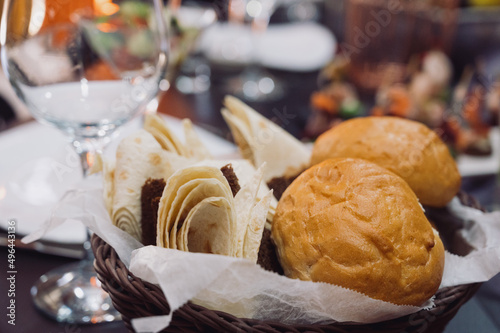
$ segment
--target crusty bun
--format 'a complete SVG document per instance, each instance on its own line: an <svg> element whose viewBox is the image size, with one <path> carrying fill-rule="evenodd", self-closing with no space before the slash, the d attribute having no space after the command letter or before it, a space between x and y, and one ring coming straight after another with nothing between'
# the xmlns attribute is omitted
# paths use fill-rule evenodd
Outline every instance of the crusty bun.
<svg viewBox="0 0 500 333"><path fill-rule="evenodd" d="M390 171L366 160L347 158L338 158L325 161L306 170L287 189L279 202L272 226L272 236L277 248L278 256L286 276L303 280L326 282L355 290L373 298L403 305L421 305L437 291L441 281L444 265L444 246L426 218L416 196L405 181Z"/></svg>
<svg viewBox="0 0 500 333"><path fill-rule="evenodd" d="M460 187L461 179L456 164L447 147L434 132L421 123L400 118L390 117L365 117L346 121L324 133L319 137L314 146L311 160L311 164L316 164L329 158L342 157L362 158L378 164L392 171L406 180L417 196L422 204L437 207L445 206L457 193Z"/></svg>

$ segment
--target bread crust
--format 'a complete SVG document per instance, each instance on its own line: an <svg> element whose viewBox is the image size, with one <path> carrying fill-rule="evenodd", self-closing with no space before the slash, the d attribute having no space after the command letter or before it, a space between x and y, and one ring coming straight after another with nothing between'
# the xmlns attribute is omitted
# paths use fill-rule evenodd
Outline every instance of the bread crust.
<svg viewBox="0 0 500 333"><path fill-rule="evenodd" d="M277 247L278 257L286 275L291 278L326 282L355 290L373 298L403 305L421 305L436 292L440 284L444 267L444 247L439 237L425 216L416 196L405 181L393 173L373 163L361 159L340 158L327 160L306 170L290 185L279 202L272 226L272 237Z"/></svg>
<svg viewBox="0 0 500 333"><path fill-rule="evenodd" d="M373 162L390 170L406 180L417 196L422 204L437 207L445 206L459 191L461 183L461 178L456 164L447 147L435 133L424 125L415 121L393 117L365 117L348 120L322 134L314 144L311 162L312 166L329 158L344 157L362 158Z"/></svg>

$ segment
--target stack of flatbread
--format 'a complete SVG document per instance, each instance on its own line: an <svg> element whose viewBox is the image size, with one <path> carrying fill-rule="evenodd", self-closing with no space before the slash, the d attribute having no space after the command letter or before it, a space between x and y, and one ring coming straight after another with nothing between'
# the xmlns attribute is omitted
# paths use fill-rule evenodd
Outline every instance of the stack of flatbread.
<svg viewBox="0 0 500 333"><path fill-rule="evenodd" d="M207 166L194 166L179 170L169 178L163 192L158 209L157 242L158 246L192 252L214 253L236 257L242 257L257 262L257 257L268 210L272 195L272 191L268 191L262 199L257 199L257 193L262 177L262 172L258 171L252 181L244 185L238 192L234 198L229 183L219 168Z"/></svg>
<svg viewBox="0 0 500 333"><path fill-rule="evenodd" d="M158 205L156 231L156 245L185 251L213 253L245 258L256 262L264 226L272 220L277 202L264 181L263 173L266 168L265 163L258 169L249 160L239 159L227 161L214 159L198 137L189 119L183 121L185 138L184 142L173 133L163 119L156 115L147 115L142 129L121 141L117 149L115 161L100 160L98 164L104 176L104 199L109 213L114 224L141 241L142 224L141 192L146 181L153 179L163 179L166 183ZM241 187L235 195L220 168L227 165L231 165Z"/></svg>

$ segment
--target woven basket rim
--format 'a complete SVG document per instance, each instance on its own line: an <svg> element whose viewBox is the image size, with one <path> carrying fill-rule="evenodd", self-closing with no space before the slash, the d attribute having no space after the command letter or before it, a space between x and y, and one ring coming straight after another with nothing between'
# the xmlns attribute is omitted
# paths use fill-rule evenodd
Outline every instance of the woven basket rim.
<svg viewBox="0 0 500 333"><path fill-rule="evenodd" d="M369 324L350 322L333 322L327 325L323 324L315 325L289 325L274 321L264 321L247 318L238 318L232 315L221 311L211 310L199 305L189 302L173 313L173 319L167 331L176 332L223 331L262 332L368 332L372 331L385 332L417 331L422 332L441 332L462 305L472 297L482 283L475 283L439 289L435 296L435 306L430 309L425 309L409 315L390 320ZM129 330L133 331L130 321L134 318L166 314L170 313L170 308L165 296L159 286L143 280L131 273L119 258L115 250L95 233L91 240L92 247L95 257L94 265L99 279L104 290L109 293L115 308L121 313L125 324ZM464 204L476 208L481 208L473 198L462 193L460 198ZM424 327L430 330L422 329Z"/></svg>

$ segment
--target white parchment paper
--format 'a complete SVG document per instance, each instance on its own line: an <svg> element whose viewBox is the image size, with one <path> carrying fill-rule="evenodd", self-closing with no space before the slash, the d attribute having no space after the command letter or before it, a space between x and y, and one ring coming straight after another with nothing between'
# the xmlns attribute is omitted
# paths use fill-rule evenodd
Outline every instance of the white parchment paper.
<svg viewBox="0 0 500 333"><path fill-rule="evenodd" d="M290 279L267 271L247 260L216 255L184 252L152 246L145 247L126 233L112 225L103 202L100 176L93 176L78 189L69 191L54 211L50 219L37 231L24 238L23 242L30 242L40 238L45 233L64 223L71 223L76 220L81 221L116 250L120 258L129 268L132 273L145 280L160 285L173 311L179 308L189 300L212 309L221 310L243 318L277 320L287 324L304 323L327 323L333 320L342 322L347 321L370 323L395 318L416 312L422 308L413 306L399 306L370 298L359 293L326 283L316 283ZM442 287L487 281L500 271L500 212L486 213L464 206L455 198L448 206L449 211L464 221L465 228L461 230L462 235L475 250L465 257L460 257L447 252ZM172 317L172 313L162 316L134 319L132 323L137 332L157 332L169 325ZM433 306L431 299L423 307Z"/></svg>

